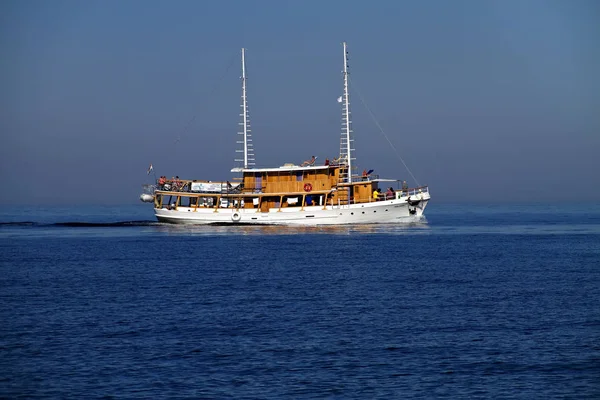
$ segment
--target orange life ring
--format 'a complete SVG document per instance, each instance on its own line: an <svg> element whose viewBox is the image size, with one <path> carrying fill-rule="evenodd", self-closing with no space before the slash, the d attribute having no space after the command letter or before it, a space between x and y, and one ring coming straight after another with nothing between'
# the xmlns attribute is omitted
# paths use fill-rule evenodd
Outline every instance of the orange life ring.
<svg viewBox="0 0 600 400"><path fill-rule="evenodd" d="M313 191L311 190L313 189L312 184L308 183L307 183L305 184L304 185L304 190L307 192Z"/></svg>

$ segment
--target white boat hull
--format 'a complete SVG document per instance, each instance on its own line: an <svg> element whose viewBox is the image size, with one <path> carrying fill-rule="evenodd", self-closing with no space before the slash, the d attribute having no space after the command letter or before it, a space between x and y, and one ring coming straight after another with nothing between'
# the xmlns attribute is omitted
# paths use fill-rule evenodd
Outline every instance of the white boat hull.
<svg viewBox="0 0 600 400"><path fill-rule="evenodd" d="M300 225L304 226L327 225L409 223L421 219L430 197L427 193L417 205L410 205L405 199L398 199L351 205L308 206L302 209L297 207L290 207L278 209L272 209L268 212L262 212L258 209L214 208L198 208L178 207L175 211L164 208L155 210L155 215L160 222L183 224L253 224L276 225Z"/></svg>

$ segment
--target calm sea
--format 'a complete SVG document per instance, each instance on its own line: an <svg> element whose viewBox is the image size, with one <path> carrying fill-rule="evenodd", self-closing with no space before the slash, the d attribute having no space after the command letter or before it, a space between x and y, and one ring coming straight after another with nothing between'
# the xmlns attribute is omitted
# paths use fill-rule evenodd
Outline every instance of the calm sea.
<svg viewBox="0 0 600 400"><path fill-rule="evenodd" d="M600 399L600 205L439 205L432 202L428 209L426 222L409 226L318 228L248 227L179 227L155 223L149 206L69 208L2 207L0 222L0 398L183 398L286 399L309 398L367 399L456 398L531 399Z"/></svg>

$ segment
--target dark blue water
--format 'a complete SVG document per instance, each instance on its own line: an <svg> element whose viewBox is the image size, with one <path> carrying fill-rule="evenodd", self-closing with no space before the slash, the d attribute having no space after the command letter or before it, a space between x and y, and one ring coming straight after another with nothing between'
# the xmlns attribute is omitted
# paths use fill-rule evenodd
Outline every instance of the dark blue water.
<svg viewBox="0 0 600 400"><path fill-rule="evenodd" d="M426 223L404 227L298 228L264 227L181 227L156 224L148 207L4 208L0 220L0 314L0 397L15 398L259 398L277 399L315 398L364 399L437 398L495 398L501 399L600 398L600 206L484 206L430 204Z"/></svg>

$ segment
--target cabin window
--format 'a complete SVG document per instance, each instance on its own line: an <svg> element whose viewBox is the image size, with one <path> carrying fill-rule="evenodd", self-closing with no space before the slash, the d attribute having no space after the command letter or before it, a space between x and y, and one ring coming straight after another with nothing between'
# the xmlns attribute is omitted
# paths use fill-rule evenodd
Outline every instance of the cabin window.
<svg viewBox="0 0 600 400"><path fill-rule="evenodd" d="M255 189L260 191L262 188L262 176L257 175L255 183Z"/></svg>
<svg viewBox="0 0 600 400"><path fill-rule="evenodd" d="M302 181L303 179L303 175L301 171L296 171L296 181Z"/></svg>

